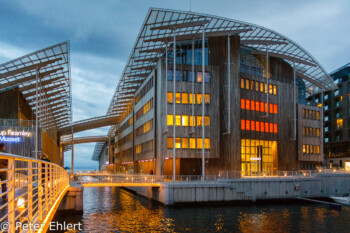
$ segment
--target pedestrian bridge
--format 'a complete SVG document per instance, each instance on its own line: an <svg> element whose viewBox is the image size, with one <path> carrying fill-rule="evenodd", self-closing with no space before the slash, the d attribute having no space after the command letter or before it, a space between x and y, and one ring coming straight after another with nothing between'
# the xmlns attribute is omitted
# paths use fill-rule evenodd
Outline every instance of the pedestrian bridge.
<svg viewBox="0 0 350 233"><path fill-rule="evenodd" d="M59 205L69 188L69 175L67 171L59 165L41 160L10 154L0 152L0 162L2 166L0 170L2 191L0 195L0 232L46 232L50 224L50 222L54 216ZM36 229L32 230L24 229L25 224L31 224Z"/></svg>
<svg viewBox="0 0 350 233"><path fill-rule="evenodd" d="M144 175L132 174L112 174L104 172L92 172L86 173L76 172L75 176L79 183L84 187L104 187L108 186L119 187L160 187L161 182L166 182L165 176Z"/></svg>

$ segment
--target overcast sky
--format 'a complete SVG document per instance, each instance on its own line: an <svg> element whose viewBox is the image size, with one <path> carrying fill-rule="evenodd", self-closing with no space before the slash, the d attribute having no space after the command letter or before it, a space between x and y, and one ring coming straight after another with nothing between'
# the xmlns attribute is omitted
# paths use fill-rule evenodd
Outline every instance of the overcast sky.
<svg viewBox="0 0 350 233"><path fill-rule="evenodd" d="M70 39L71 49L71 68L73 84L73 117L75 121L105 114L120 76L145 17L150 7L168 8L182 10L191 10L195 12L213 14L260 25L274 30L292 39L312 54L325 68L329 72L350 62L350 1L324 1L320 0L314 1L273 1L261 0L251 1L217 0L213 1L205 0L168 0L134 0L120 1L114 0L94 1L80 0L70 1L46 0L30 1L2 0L0 4L0 64L7 61L40 49ZM97 162L90 161L95 143L75 145L75 168L97 168ZM106 134L108 128L101 128L76 134L76 136ZM70 167L70 152L65 154L65 165Z"/></svg>

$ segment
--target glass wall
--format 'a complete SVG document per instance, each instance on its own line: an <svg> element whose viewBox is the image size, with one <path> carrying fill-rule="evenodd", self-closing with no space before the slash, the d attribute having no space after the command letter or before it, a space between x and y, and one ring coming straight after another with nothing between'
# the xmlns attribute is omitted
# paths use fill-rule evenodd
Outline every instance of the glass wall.
<svg viewBox="0 0 350 233"><path fill-rule="evenodd" d="M241 170L243 175L273 175L274 164L277 164L277 141L260 140L242 139L241 142Z"/></svg>

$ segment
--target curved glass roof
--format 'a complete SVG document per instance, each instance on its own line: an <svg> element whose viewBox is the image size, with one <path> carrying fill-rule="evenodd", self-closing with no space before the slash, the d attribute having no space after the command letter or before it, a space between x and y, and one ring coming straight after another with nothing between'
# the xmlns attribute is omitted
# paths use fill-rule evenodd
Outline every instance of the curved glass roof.
<svg viewBox="0 0 350 233"><path fill-rule="evenodd" d="M204 25L206 37L214 36L240 34L241 43L256 50L259 53L265 54L267 48L269 52L269 56L278 57L284 60L293 66L295 64L297 76L304 80L308 94L337 88L332 79L321 65L312 55L292 40L270 29L258 25L213 15L192 12L167 9L151 8L148 13L140 31L130 55L116 89L107 112L108 115L116 115L127 114L127 109L132 109L134 93L143 80L150 72L159 59L163 55L166 44L172 42L175 28L177 41L182 40L190 40L200 38ZM112 133L112 127L109 133ZM95 153L99 153L95 149Z"/></svg>

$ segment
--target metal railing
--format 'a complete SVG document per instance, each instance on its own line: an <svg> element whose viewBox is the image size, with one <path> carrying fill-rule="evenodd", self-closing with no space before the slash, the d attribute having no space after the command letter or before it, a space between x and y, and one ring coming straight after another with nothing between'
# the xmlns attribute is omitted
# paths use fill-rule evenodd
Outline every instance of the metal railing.
<svg viewBox="0 0 350 233"><path fill-rule="evenodd" d="M350 175L350 171L341 170L337 169L321 168L313 170L280 171L269 172L243 171L221 171L216 175L205 175L205 182L224 182L229 179L253 179L292 178L312 178L316 177L321 174L343 174L345 173ZM121 184L126 183L138 183L142 184L147 183L152 183L173 182L172 175L153 175L143 174L121 173L112 173L108 171L78 171L75 175L78 180L83 184L104 183L117 183ZM202 175L177 175L174 182L202 182Z"/></svg>
<svg viewBox="0 0 350 233"><path fill-rule="evenodd" d="M5 126L12 127L16 126L21 127L35 127L35 120L31 120L13 119L0 119L0 126ZM41 128L40 122L39 125Z"/></svg>
<svg viewBox="0 0 350 233"><path fill-rule="evenodd" d="M2 190L0 197L1 201L0 206L0 223L1 227L0 232L22 232L27 230L20 227L30 223L40 233L42 229L48 223L48 219L54 215L54 209L58 207L59 202L69 187L69 175L61 166L48 162L27 157L18 156L4 153L0 153L0 174Z"/></svg>

